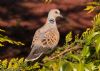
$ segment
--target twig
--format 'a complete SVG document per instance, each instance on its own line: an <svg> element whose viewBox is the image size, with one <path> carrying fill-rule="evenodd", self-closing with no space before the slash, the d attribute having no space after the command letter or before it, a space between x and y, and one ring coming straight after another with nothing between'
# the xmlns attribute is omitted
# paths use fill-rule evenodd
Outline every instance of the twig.
<svg viewBox="0 0 100 71"><path fill-rule="evenodd" d="M69 46L62 52L56 56L50 58L49 56L50 61L51 60L52 60L62 55L63 55L68 52L77 50L83 48L81 46L77 45L75 47L71 47Z"/></svg>

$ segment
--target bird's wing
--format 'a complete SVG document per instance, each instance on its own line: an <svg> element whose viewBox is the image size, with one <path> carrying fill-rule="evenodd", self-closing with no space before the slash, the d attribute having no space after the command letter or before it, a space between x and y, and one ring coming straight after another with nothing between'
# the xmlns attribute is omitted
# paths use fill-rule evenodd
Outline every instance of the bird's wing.
<svg viewBox="0 0 100 71"><path fill-rule="evenodd" d="M43 35L45 35L44 32L41 32L41 29L38 29L35 33L33 38L31 48L34 48L34 46L42 46L42 42L41 44L42 39L46 36Z"/></svg>
<svg viewBox="0 0 100 71"><path fill-rule="evenodd" d="M46 31L45 34L45 38L43 39L42 40L43 45L46 47L48 47L52 49L53 48L58 44L59 38L59 33L57 29L53 28L51 29Z"/></svg>
<svg viewBox="0 0 100 71"><path fill-rule="evenodd" d="M35 46L33 45L38 45L39 47L39 45L44 47L48 47L52 48L56 46L59 40L59 33L57 29L52 28L45 31L41 31L43 32L39 31L42 29L37 30L33 38L32 44L31 47L32 48Z"/></svg>

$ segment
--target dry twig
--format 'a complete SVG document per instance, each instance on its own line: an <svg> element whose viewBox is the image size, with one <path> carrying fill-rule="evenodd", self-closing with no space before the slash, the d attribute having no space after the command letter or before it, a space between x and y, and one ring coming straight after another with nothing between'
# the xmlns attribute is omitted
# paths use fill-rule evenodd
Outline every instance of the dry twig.
<svg viewBox="0 0 100 71"><path fill-rule="evenodd" d="M52 60L58 57L63 55L68 52L77 50L83 48L81 46L77 45L75 47L71 47L69 46L62 52L56 56L52 57L49 57L50 60Z"/></svg>

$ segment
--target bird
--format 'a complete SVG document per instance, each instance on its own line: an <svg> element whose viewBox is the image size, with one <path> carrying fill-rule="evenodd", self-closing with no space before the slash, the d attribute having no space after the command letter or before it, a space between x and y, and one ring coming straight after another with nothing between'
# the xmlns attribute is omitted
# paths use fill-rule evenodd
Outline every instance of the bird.
<svg viewBox="0 0 100 71"><path fill-rule="evenodd" d="M27 57L26 57L25 61L34 61L40 58L41 57L43 56L41 55L47 55L51 53L56 47L58 44L60 37L60 35L57 27L56 20L57 17L63 17L61 14L59 9L51 9L48 14L48 16L46 22L43 26L36 30L36 31L33 38L31 46L31 51Z"/></svg>

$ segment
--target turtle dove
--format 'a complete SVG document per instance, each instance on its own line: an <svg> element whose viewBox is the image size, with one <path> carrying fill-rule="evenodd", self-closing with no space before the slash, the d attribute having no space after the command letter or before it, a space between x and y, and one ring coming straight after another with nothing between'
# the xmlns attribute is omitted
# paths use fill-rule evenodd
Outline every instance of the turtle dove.
<svg viewBox="0 0 100 71"><path fill-rule="evenodd" d="M35 32L32 43L31 48L32 49L30 53L26 59L24 60L27 61L33 61L39 59L42 55L46 55L50 53L54 50L54 47L55 49L59 41L59 34L56 23L56 18L58 17L62 17L62 15L61 15L59 10L57 9L53 9L51 10L50 11L48 15L48 17L46 23L47 24L45 24Z"/></svg>

